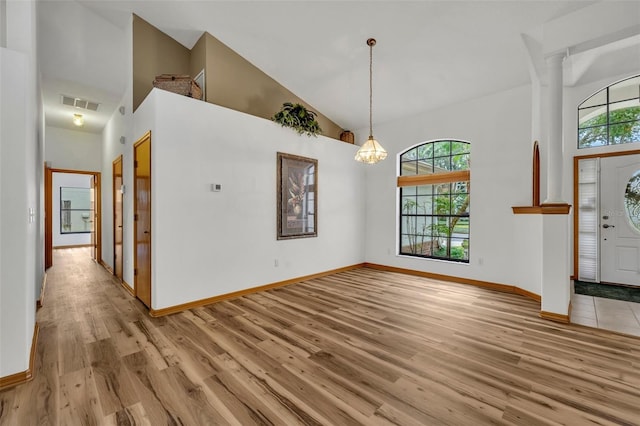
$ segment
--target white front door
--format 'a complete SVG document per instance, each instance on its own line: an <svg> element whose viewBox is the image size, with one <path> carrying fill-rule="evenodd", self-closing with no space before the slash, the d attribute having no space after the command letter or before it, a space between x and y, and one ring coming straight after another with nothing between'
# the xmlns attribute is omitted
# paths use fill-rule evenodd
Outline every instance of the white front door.
<svg viewBox="0 0 640 426"><path fill-rule="evenodd" d="M600 252L601 282L613 283L640 286L640 154L634 155L601 158L600 189Z"/></svg>

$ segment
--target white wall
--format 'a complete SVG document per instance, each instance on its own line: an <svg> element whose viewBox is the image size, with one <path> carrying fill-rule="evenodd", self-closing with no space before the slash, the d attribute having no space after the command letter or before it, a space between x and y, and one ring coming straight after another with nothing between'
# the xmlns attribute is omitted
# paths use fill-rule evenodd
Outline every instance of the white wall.
<svg viewBox="0 0 640 426"><path fill-rule="evenodd" d="M309 138L266 120L160 90L155 88L135 113L135 136L140 137L151 128L152 134L152 308L158 309L280 281L361 263L364 259L364 166L352 160L357 147L325 137ZM318 159L318 237L277 241L276 236L276 155L278 151ZM210 192L211 183L222 184L222 192Z"/></svg>
<svg viewBox="0 0 640 426"><path fill-rule="evenodd" d="M78 131L73 131L56 127L46 126L46 135L45 161L49 162L52 168L83 171L100 171L102 168L102 139L100 135L96 134Z"/></svg>
<svg viewBox="0 0 640 426"><path fill-rule="evenodd" d="M53 187L52 195L53 247L60 247L78 245L89 245L91 242L91 235L82 233L66 234L62 234L60 228L60 187L91 188L92 175L83 174L57 173L53 173L52 185Z"/></svg>
<svg viewBox="0 0 640 426"><path fill-rule="evenodd" d="M133 203L130 198L133 187L133 151L132 147L135 142L133 134L133 115L132 110L133 96L131 72L129 72L127 88L120 104L125 109L122 115L117 108L107 124L101 136L102 162L102 229L102 253L103 261L112 268L114 268L113 257L114 252L113 239L113 180L112 171L113 163L121 154L123 157L123 181L125 185L125 191L123 198L123 281L133 289L133 253L131 249L133 242ZM126 27L127 37L126 35L127 45L122 48L128 51L127 57L130 64L125 68L131 71L133 51L132 44L132 22ZM123 145L119 139L124 136L125 140Z"/></svg>
<svg viewBox="0 0 640 426"><path fill-rule="evenodd" d="M2 377L27 370L35 321L35 293L43 275L42 258L38 256L42 216L40 201L41 174L42 164L37 164L41 156L41 142L38 138L38 110L39 98L35 44L36 36L35 2L9 0L6 4L6 48L0 48L0 161L0 376Z"/></svg>
<svg viewBox="0 0 640 426"><path fill-rule="evenodd" d="M367 228L377 230L366 234L366 262L511 285L520 285L516 259L523 243L515 239L516 226L520 226L511 210L512 206L531 205L531 91L528 85L482 98L424 113L394 123L374 125L374 134L390 154L385 161L367 168L366 186L367 196L366 220ZM470 264L397 256L398 207L396 181L399 154L415 144L431 140L450 138L471 142L470 256Z"/></svg>

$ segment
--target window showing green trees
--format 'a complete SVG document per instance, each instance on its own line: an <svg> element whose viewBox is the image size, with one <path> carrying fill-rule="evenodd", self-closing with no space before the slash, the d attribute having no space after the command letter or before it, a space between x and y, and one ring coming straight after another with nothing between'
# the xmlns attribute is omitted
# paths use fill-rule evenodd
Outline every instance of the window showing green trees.
<svg viewBox="0 0 640 426"><path fill-rule="evenodd" d="M640 76L628 78L605 88L591 96L578 106L578 148L584 148L640 142Z"/></svg>
<svg viewBox="0 0 640 426"><path fill-rule="evenodd" d="M464 262L469 262L470 188L469 174L470 160L470 143L453 140L442 140L422 144L407 151L400 156L400 176L397 183L400 188L399 224L400 232L399 253L403 255L450 260Z"/></svg>

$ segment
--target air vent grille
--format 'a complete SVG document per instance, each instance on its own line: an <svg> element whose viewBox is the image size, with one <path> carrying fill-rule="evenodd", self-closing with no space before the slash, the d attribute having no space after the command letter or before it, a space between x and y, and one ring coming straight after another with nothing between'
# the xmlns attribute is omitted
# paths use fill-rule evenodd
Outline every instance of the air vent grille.
<svg viewBox="0 0 640 426"><path fill-rule="evenodd" d="M83 99L69 96L65 95L61 95L61 102L62 104L82 109L85 109L93 111L97 111L98 107L99 107L99 103L90 101Z"/></svg>

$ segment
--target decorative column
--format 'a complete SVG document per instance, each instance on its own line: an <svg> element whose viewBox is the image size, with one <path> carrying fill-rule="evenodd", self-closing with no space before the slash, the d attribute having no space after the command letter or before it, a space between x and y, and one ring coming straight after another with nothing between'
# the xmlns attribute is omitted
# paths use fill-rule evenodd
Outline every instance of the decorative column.
<svg viewBox="0 0 640 426"><path fill-rule="evenodd" d="M562 200L563 148L563 128L562 124L563 104L563 66L564 54L557 54L546 58L549 85L548 94L549 100L547 122L547 199L539 206L539 183L536 176L538 153L534 147L534 159L533 198L531 206L512 207L514 214L521 215L516 219L519 226L517 236L523 248L516 263L521 275L517 280L516 286L526 294L541 301L540 314L542 318L565 323L570 321L570 287L569 266L570 262L569 239L570 232L569 215L571 206ZM534 96L533 109L537 105Z"/></svg>
<svg viewBox="0 0 640 426"><path fill-rule="evenodd" d="M562 53L550 56L546 58L547 70L549 85L549 99L547 125L547 197L543 204L567 204L562 198L563 127L563 61L566 55Z"/></svg>

